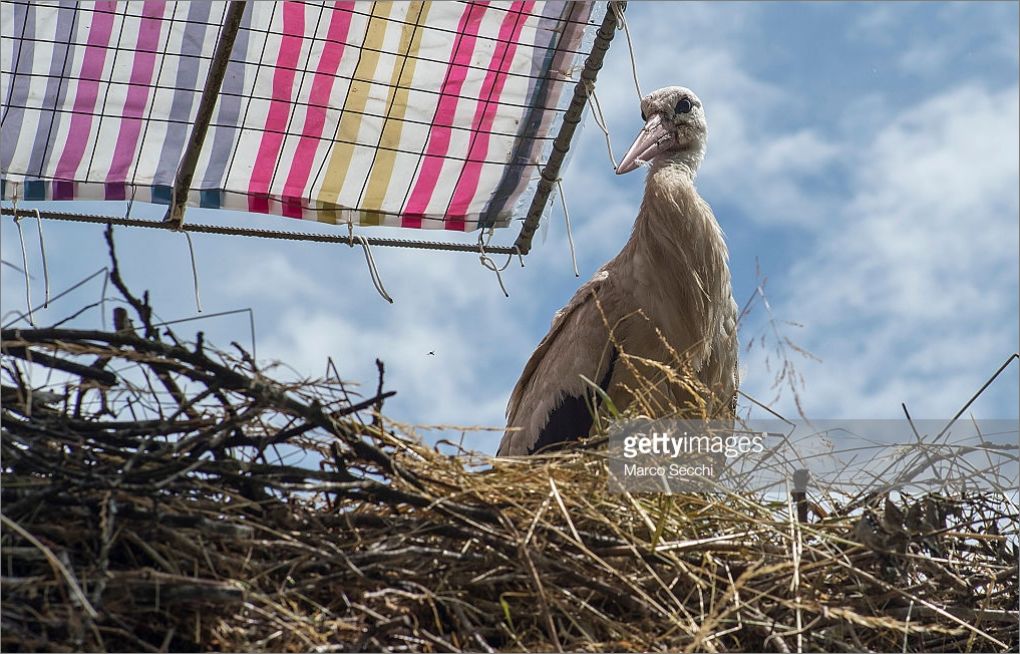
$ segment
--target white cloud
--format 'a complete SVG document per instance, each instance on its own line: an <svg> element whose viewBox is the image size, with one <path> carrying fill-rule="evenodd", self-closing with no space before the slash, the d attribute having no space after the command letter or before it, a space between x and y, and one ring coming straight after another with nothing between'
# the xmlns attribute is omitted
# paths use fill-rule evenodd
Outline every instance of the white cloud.
<svg viewBox="0 0 1020 654"><path fill-rule="evenodd" d="M1015 25L1018 17L1015 3L987 3L977 7L973 3L961 2L938 3L873 3L858 6L848 30L850 36L866 43L890 49L892 62L899 71L911 76L930 78L943 78L948 70L961 63L973 65L1004 64L1015 66L1018 43L1018 31L1006 27ZM918 24L935 23L937 30L917 29Z"/></svg>
<svg viewBox="0 0 1020 654"><path fill-rule="evenodd" d="M1016 260L1016 194L1018 166L1014 145L1017 141L1017 88L996 93L977 86L945 93L903 113L880 132L872 143L855 151L854 194L821 244L818 258L828 268L839 267L848 283L822 289L817 276L811 276L814 257L793 270L804 283L798 292L825 302L826 309L844 308L878 314L947 316L964 307L957 306L957 295L946 290L975 288L986 281L993 286L964 300L985 303L996 297L995 287L1007 282L1000 273Z"/></svg>
<svg viewBox="0 0 1020 654"><path fill-rule="evenodd" d="M323 299L326 295L323 283L291 265L290 260L281 252L270 252L251 261L244 261L239 258L230 266L228 274L217 282L223 287L221 292L242 298L258 298L271 301L282 301Z"/></svg>
<svg viewBox="0 0 1020 654"><path fill-rule="evenodd" d="M245 266L239 274L211 275L216 281L208 294L263 305L259 318L259 356L262 361L278 360L301 376L319 376L325 372L327 357L332 357L343 380L360 384L359 393L371 395L376 390L376 357L386 365L385 387L399 394L386 404L389 417L422 424L500 425L508 391L523 361L508 362L534 345L514 319L509 300L503 296L492 273L481 268L475 256L378 248L372 250L384 285L395 301L391 306L379 297L371 284L360 248L325 248L333 256L309 256L298 258L270 252L254 256L250 248L223 262L228 270ZM495 449L495 441L474 442L485 449ZM527 299L526 291L515 288L518 301Z"/></svg>
<svg viewBox="0 0 1020 654"><path fill-rule="evenodd" d="M481 388L477 362L472 360L471 350L460 345L460 335L456 329L439 329L437 325L422 325L395 319L373 327L328 311L294 307L281 316L278 329L263 343L263 351L301 371L320 372L324 370L327 355L331 354L345 379L355 379L361 384L360 394L371 395L375 390L375 356L383 357L386 368L386 388L397 390L402 400L405 395L411 400L403 404L404 411L411 409L415 420L425 423L440 422L470 424L487 421L502 410L504 398L485 398Z"/></svg>
<svg viewBox="0 0 1020 654"><path fill-rule="evenodd" d="M931 74L935 73L944 67L954 55L954 49L947 46L943 43L915 43L899 56L896 61L897 66L905 72L913 74Z"/></svg>
<svg viewBox="0 0 1020 654"><path fill-rule="evenodd" d="M898 412L898 403L905 400L919 415L944 416L954 411L1016 346L1018 206L1018 88L997 91L976 85L945 92L895 116L868 144L847 150L854 163L849 200L818 235L816 248L791 267L791 283L779 311L807 325L799 340L825 361L804 366L807 385L803 400L810 415L869 417ZM754 382L762 392L768 379Z"/></svg>

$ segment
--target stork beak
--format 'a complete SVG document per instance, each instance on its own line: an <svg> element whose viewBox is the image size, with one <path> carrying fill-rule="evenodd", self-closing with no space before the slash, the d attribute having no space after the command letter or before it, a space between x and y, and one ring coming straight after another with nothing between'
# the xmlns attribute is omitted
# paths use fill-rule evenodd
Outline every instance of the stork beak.
<svg viewBox="0 0 1020 654"><path fill-rule="evenodd" d="M655 113L646 123L616 169L616 174L621 175L637 169L641 163L649 163L675 143L676 137L665 125L661 114Z"/></svg>

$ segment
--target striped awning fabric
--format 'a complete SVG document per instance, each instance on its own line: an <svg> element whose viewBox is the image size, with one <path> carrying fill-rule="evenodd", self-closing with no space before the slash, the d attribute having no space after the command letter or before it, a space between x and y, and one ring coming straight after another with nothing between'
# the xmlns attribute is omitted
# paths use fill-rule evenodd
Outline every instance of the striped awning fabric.
<svg viewBox="0 0 1020 654"><path fill-rule="evenodd" d="M465 230L505 225L523 213L549 151L604 7L591 2L303 2L247 2L191 185L187 205L265 213L329 223ZM148 1L63 3L3 2L0 58L2 199L9 200L126 200L168 204L229 3Z"/></svg>

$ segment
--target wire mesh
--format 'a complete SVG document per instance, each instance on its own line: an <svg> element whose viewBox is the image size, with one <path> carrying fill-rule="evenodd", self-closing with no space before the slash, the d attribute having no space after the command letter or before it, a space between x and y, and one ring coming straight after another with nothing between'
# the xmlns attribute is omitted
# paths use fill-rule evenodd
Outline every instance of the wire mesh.
<svg viewBox="0 0 1020 654"><path fill-rule="evenodd" d="M247 2L185 202L190 206L241 210L323 222L468 231L484 227L503 227L525 212L538 189L538 168L547 162L605 7L593 2L518 1L497 3ZM169 205L230 3L112 3L49 5L14 0L0 18L2 44L0 129L3 200L135 200Z"/></svg>

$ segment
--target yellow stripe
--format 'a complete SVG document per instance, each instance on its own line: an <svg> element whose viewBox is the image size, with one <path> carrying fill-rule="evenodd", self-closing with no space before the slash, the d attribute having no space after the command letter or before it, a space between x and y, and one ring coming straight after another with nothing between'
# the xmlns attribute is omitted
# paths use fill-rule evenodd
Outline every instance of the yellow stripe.
<svg viewBox="0 0 1020 654"><path fill-rule="evenodd" d="M353 76L355 80L370 80L366 81L352 81L341 116L336 139L318 198L324 209L337 204L349 170L354 150L354 143L361 127L365 106L370 93L383 44L388 16L393 3L384 0L373 4L359 61ZM320 220L327 222L336 222L336 212L325 211L320 213Z"/></svg>
<svg viewBox="0 0 1020 654"><path fill-rule="evenodd" d="M387 101L387 117L382 130L379 148L376 153L369 180L360 204L368 213L363 215L362 224L379 225L379 214L374 213L381 209L392 176L407 107L407 100L424 30L420 27L427 17L429 4L421 1L411 2L406 14L405 23L402 33L398 52L405 52L404 56L394 61Z"/></svg>

